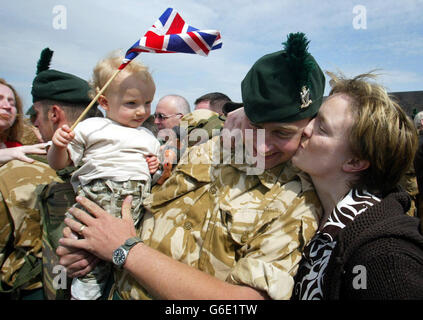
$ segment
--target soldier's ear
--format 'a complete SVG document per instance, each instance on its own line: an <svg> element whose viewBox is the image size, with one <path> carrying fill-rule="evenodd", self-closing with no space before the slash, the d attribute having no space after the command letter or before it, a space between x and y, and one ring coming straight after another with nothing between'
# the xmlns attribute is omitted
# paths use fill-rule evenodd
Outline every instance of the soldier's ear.
<svg viewBox="0 0 423 320"><path fill-rule="evenodd" d="M64 116L65 118L64 112L59 106L55 105L54 105L50 108L49 112L48 117L54 124L57 124L64 120Z"/></svg>

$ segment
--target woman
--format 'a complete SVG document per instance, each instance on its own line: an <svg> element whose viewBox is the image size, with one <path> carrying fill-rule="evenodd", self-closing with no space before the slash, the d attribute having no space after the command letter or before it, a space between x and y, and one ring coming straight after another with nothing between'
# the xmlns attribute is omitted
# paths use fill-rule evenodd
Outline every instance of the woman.
<svg viewBox="0 0 423 320"><path fill-rule="evenodd" d="M11 160L16 159L28 162L32 162L35 161L25 156L26 153L45 154L45 143L28 146L23 146L19 141L23 131L23 109L21 100L15 89L3 79L0 78L0 165L5 163Z"/></svg>
<svg viewBox="0 0 423 320"><path fill-rule="evenodd" d="M293 164L310 175L322 204L324 212L318 232L306 248L296 277L293 298L301 299L423 299L423 237L419 232L419 220L405 215L410 205L408 195L397 187L399 180L412 163L417 145L416 131L412 123L400 106L393 101L382 87L367 80L374 77L370 74L360 75L351 80L339 78L330 73L332 90L317 115L304 130L302 143L292 160Z"/></svg>

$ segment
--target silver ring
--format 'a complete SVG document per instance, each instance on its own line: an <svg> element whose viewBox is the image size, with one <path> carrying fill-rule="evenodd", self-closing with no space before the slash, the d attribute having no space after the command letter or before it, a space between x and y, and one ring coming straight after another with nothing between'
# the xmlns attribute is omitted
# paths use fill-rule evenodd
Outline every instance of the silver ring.
<svg viewBox="0 0 423 320"><path fill-rule="evenodd" d="M86 226L84 225L82 225L79 230L79 233L82 234L82 232Z"/></svg>

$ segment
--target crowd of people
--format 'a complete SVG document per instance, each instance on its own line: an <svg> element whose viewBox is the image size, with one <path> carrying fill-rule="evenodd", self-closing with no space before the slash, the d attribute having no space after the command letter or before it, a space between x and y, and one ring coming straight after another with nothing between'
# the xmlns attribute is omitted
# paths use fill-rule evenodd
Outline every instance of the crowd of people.
<svg viewBox="0 0 423 320"><path fill-rule="evenodd" d="M33 105L28 112L44 143L22 146L19 142L23 118L22 104L13 86L0 80L0 128L2 135L0 178L0 295L11 299L65 299L84 300L107 299L279 299L284 300L423 299L423 233L420 194L407 192L401 183L414 167L420 189L423 161L418 136L419 116L413 121L376 80L372 72L351 78L327 72L331 89L328 97L324 97L326 78L318 63L308 51L309 41L303 33L288 34L282 50L262 56L246 74L241 84L242 102L236 103L223 93L211 92L196 99L193 112L184 96L170 94L160 98L153 115L151 111L156 85L146 66L133 60L98 98L98 105L71 131L71 126L120 64L122 57L108 56L96 65L90 83L74 75L47 68L53 53L47 48L42 53L32 88ZM227 136L239 139L245 150L245 161L237 162L236 143L224 143ZM57 283L54 268L59 265L67 269L65 283ZM229 152L231 162L221 156L223 149ZM27 154L39 154L36 161Z"/></svg>

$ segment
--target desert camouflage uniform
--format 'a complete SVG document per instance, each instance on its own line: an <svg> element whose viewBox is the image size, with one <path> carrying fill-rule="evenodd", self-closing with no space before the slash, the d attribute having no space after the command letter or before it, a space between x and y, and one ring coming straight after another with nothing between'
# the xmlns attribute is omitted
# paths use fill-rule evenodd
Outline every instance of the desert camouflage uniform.
<svg viewBox="0 0 423 320"><path fill-rule="evenodd" d="M179 160L187 148L203 143L210 139L214 136L219 135L223 127L225 119L224 117L220 117L218 113L212 111L207 109L199 109L185 115L181 119L179 126L176 126L173 130L167 131L163 131L169 136L167 140L159 135L158 138L162 145L161 147L162 153L160 160L161 163L165 162L164 156L164 151L170 148L177 154L173 162L174 166Z"/></svg>
<svg viewBox="0 0 423 320"><path fill-rule="evenodd" d="M224 119L219 117L219 114L210 110L206 109L198 109L200 110L195 110L181 118L181 126L185 126L188 136L187 142L189 147L199 144L201 139L203 143L204 142L216 135L220 135L220 131L223 127L224 123ZM201 135L197 129L201 129L203 133Z"/></svg>
<svg viewBox="0 0 423 320"><path fill-rule="evenodd" d="M35 190L38 185L45 184L55 181L60 181L55 172L47 164L37 161L32 164L25 163L17 160L12 160L0 168L0 271L1 283L4 288L16 286L16 281L20 270L27 260L34 268L33 273L36 267L41 267L40 259L42 256L42 234L39 210L37 208L37 199ZM30 290L42 287L41 277L37 277L28 283L24 283L19 289L26 290Z"/></svg>
<svg viewBox="0 0 423 320"><path fill-rule="evenodd" d="M223 127L225 119L217 113L207 109L199 109L187 114L181 118L180 125L175 127L174 129L166 132L169 136L168 141L163 137L158 136L159 140L162 144L159 159L163 166L162 170L160 170L161 177L158 179L153 175L153 181L161 185L169 177L171 172L179 161L181 157L188 148L205 142L214 136L219 135Z"/></svg>
<svg viewBox="0 0 423 320"><path fill-rule="evenodd" d="M145 203L147 211L142 220L139 235L147 245L177 260L230 283L250 286L267 292L272 299L289 299L294 285L293 277L296 273L303 249L313 236L318 226L318 220L321 214L320 202L307 176L296 171L290 163L282 164L259 175L246 175L247 165L211 165L211 147L218 146L220 137L216 137L206 143L192 148L186 152L170 178L161 186L153 187L152 193ZM115 289L121 299L148 299L152 297L125 271L117 271Z"/></svg>

